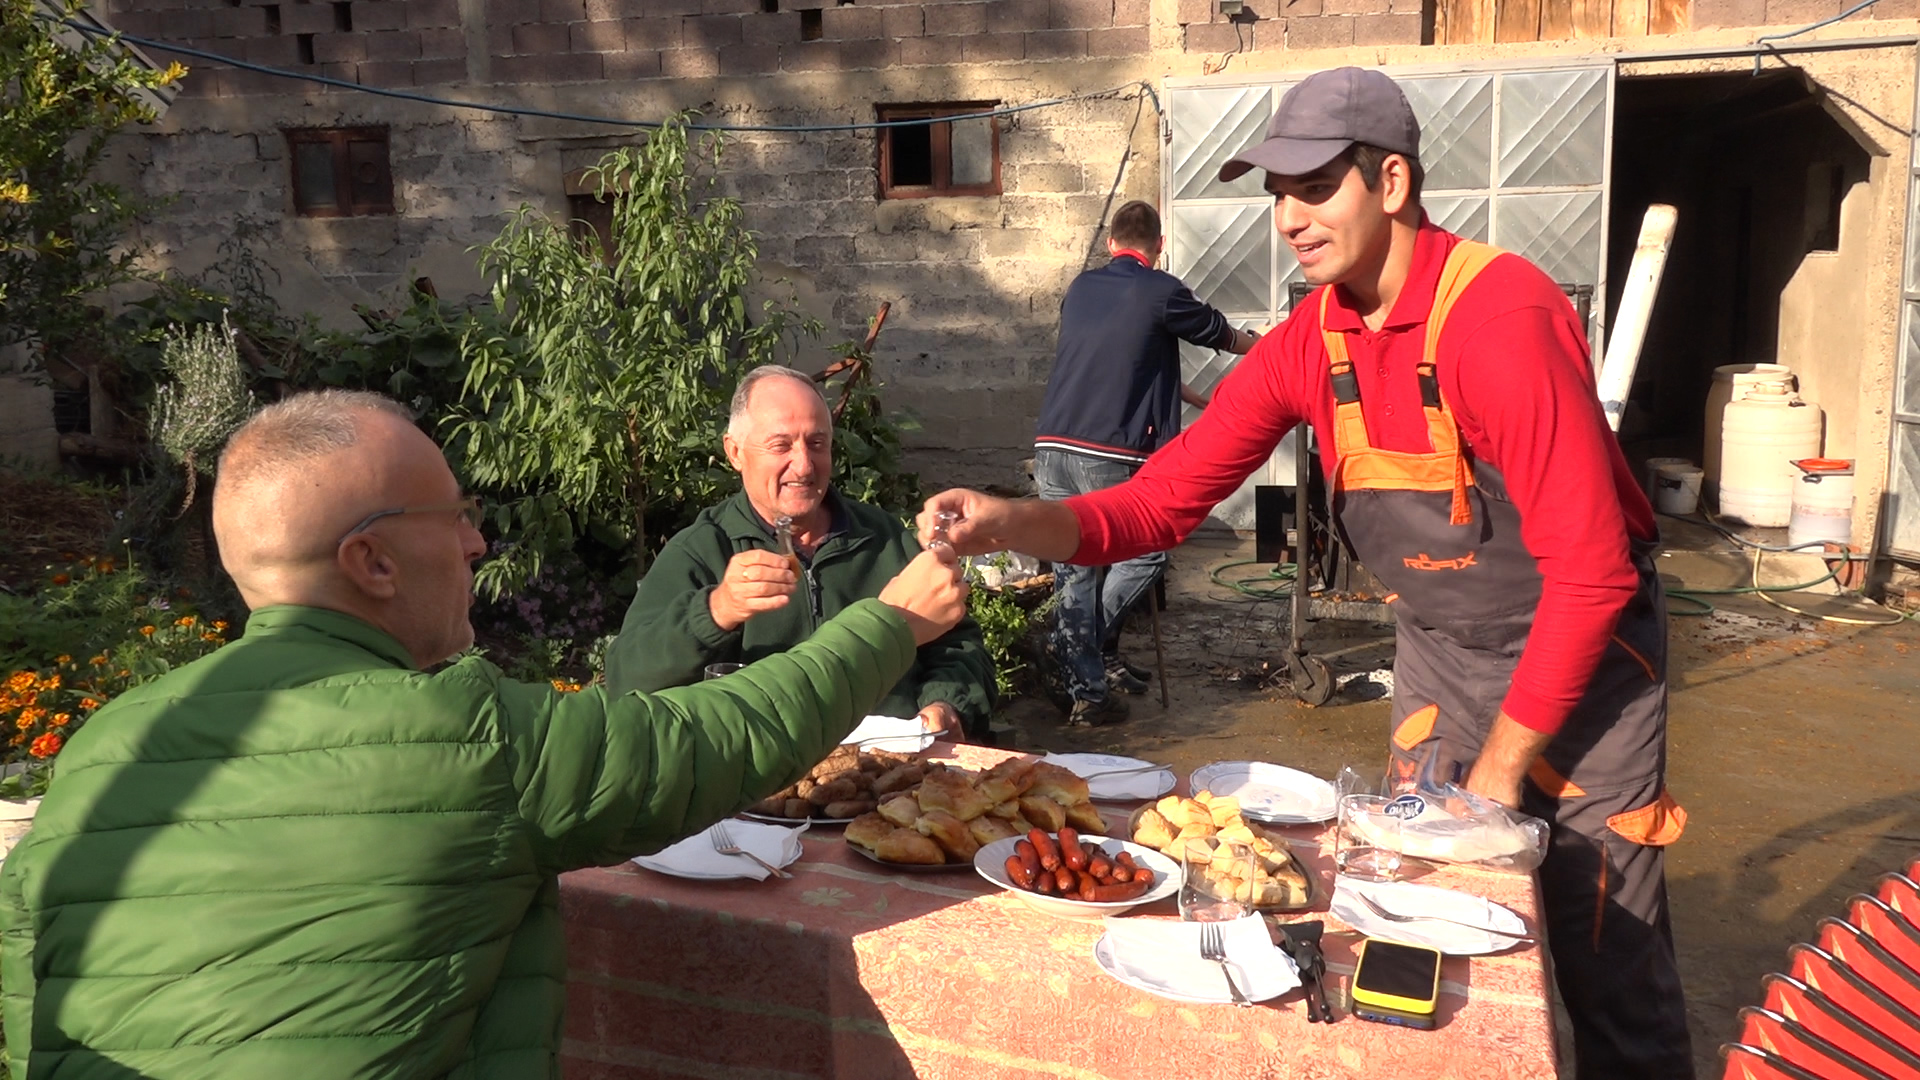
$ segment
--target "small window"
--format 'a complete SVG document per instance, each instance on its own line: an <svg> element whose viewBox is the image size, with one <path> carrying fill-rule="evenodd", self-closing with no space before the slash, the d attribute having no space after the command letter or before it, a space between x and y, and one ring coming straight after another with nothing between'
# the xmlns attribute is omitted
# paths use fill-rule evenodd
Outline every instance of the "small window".
<svg viewBox="0 0 1920 1080"><path fill-rule="evenodd" d="M1002 193L997 119L988 116L958 121L880 128L879 149L880 197L884 198L997 195ZM924 119L991 111L997 102L973 102L932 105L881 106L877 112L881 122Z"/></svg>
<svg viewBox="0 0 1920 1080"><path fill-rule="evenodd" d="M385 128L355 128L351 129L307 129L286 131L292 160L292 185L296 213L311 217L339 217L394 214L393 189L389 160L388 133Z"/></svg>
<svg viewBox="0 0 1920 1080"><path fill-rule="evenodd" d="M614 198L587 193L569 195L569 228L575 239L584 243L589 235L598 240L603 262L610 264L617 260L613 240Z"/></svg>

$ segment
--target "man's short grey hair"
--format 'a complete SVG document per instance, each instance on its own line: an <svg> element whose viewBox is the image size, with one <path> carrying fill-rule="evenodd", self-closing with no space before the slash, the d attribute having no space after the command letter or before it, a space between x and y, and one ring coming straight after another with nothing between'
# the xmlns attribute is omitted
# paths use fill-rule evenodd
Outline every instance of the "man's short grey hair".
<svg viewBox="0 0 1920 1080"><path fill-rule="evenodd" d="M360 416L368 412L384 413L414 423L414 417L406 407L386 396L367 391L325 390L297 394L262 408L233 433L221 455L217 475L224 480L242 479L228 476L230 463L244 473L262 473L346 449L356 443Z"/></svg>
<svg viewBox="0 0 1920 1080"><path fill-rule="evenodd" d="M745 423L753 387L769 378L784 377L799 381L814 391L824 403L825 396L819 385L807 374L786 366L768 364L751 369L741 378L731 399L728 434L737 436Z"/></svg>

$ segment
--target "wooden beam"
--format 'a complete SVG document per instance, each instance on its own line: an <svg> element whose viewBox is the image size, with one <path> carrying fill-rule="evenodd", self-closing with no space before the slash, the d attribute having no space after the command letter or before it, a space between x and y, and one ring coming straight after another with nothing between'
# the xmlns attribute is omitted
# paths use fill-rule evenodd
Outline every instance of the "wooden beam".
<svg viewBox="0 0 1920 1080"><path fill-rule="evenodd" d="M1527 42L1541 40L1541 0L1499 0L1496 19L1495 40L1499 42Z"/></svg>
<svg viewBox="0 0 1920 1080"><path fill-rule="evenodd" d="M1686 31L1690 25L1690 0L1651 0L1648 34L1672 34Z"/></svg>
<svg viewBox="0 0 1920 1080"><path fill-rule="evenodd" d="M1462 33L1455 35L1453 42L1467 44L1487 44L1495 41L1497 0L1455 0L1454 12L1464 15Z"/></svg>
<svg viewBox="0 0 1920 1080"><path fill-rule="evenodd" d="M1541 0L1540 40L1545 41L1571 39L1574 35L1572 0Z"/></svg>
<svg viewBox="0 0 1920 1080"><path fill-rule="evenodd" d="M1611 37L1613 11L1612 0L1571 0L1571 8L1574 38Z"/></svg>
<svg viewBox="0 0 1920 1080"><path fill-rule="evenodd" d="M1614 36L1625 37L1645 36L1648 32L1650 0L1614 0L1612 27Z"/></svg>

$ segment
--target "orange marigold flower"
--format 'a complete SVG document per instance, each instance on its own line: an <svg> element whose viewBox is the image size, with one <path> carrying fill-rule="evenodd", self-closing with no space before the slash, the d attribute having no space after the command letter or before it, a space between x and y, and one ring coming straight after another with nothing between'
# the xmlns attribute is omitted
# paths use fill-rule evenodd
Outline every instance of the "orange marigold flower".
<svg viewBox="0 0 1920 1080"><path fill-rule="evenodd" d="M89 663L95 666L105 666L107 663L107 658L105 654L92 657Z"/></svg>
<svg viewBox="0 0 1920 1080"><path fill-rule="evenodd" d="M152 625L141 626L139 632L144 636L150 636L154 634L156 630L156 627Z"/></svg>
<svg viewBox="0 0 1920 1080"><path fill-rule="evenodd" d="M66 665L71 663L72 659L70 655L63 654L56 657L56 663L62 665Z"/></svg>
<svg viewBox="0 0 1920 1080"><path fill-rule="evenodd" d="M60 688L62 684L62 678L59 674L55 674L42 679L39 683L42 690L56 690Z"/></svg>
<svg viewBox="0 0 1920 1080"><path fill-rule="evenodd" d="M29 748L29 753L34 757L43 759L51 757L58 753L64 742L63 738L56 733L49 732L35 738Z"/></svg>
<svg viewBox="0 0 1920 1080"><path fill-rule="evenodd" d="M72 719L71 714L63 712L54 714L50 720L51 725L55 727L63 727L68 725Z"/></svg>
<svg viewBox="0 0 1920 1080"><path fill-rule="evenodd" d="M216 631L225 631L228 627L229 624L224 620L216 620L211 624Z"/></svg>
<svg viewBox="0 0 1920 1080"><path fill-rule="evenodd" d="M24 732L32 729L35 725L35 720L22 713L15 722L16 729Z"/></svg>
<svg viewBox="0 0 1920 1080"><path fill-rule="evenodd" d="M71 578L68 574L62 573L53 576L52 583L57 586L65 586L71 584Z"/></svg>
<svg viewBox="0 0 1920 1080"><path fill-rule="evenodd" d="M9 740L9 744L13 746L18 746L23 744L26 740L27 736L23 733L14 736Z"/></svg>
<svg viewBox="0 0 1920 1080"><path fill-rule="evenodd" d="M99 707L101 703L95 699L90 697L85 697L78 703L78 708L84 711L90 711Z"/></svg>
<svg viewBox="0 0 1920 1080"><path fill-rule="evenodd" d="M193 625L196 621L195 617L191 615L187 615L180 618L175 621L175 625L184 627Z"/></svg>
<svg viewBox="0 0 1920 1080"><path fill-rule="evenodd" d="M123 678L130 677L131 673L130 670L124 668L117 671L117 677Z"/></svg>
<svg viewBox="0 0 1920 1080"><path fill-rule="evenodd" d="M33 688L37 680L34 673L26 671L17 671L9 676L6 683L7 688L16 693L23 693Z"/></svg>

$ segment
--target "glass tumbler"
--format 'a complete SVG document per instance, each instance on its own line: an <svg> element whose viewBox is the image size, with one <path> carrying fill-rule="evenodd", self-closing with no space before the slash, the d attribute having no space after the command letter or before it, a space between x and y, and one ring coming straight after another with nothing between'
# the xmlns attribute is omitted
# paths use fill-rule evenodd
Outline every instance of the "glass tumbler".
<svg viewBox="0 0 1920 1080"><path fill-rule="evenodd" d="M739 663L714 663L706 666L703 670L703 680L715 680L740 670L746 665Z"/></svg>
<svg viewBox="0 0 1920 1080"><path fill-rule="evenodd" d="M1337 874L1372 881L1392 881L1399 877L1402 860L1402 818L1388 809L1392 797L1367 794L1351 794L1340 797L1338 804L1334 859Z"/></svg>
<svg viewBox="0 0 1920 1080"><path fill-rule="evenodd" d="M1178 895L1178 906L1183 920L1200 922L1229 921L1247 916L1254 911L1256 855L1249 845L1207 838L1186 840L1180 850L1184 883Z"/></svg>

